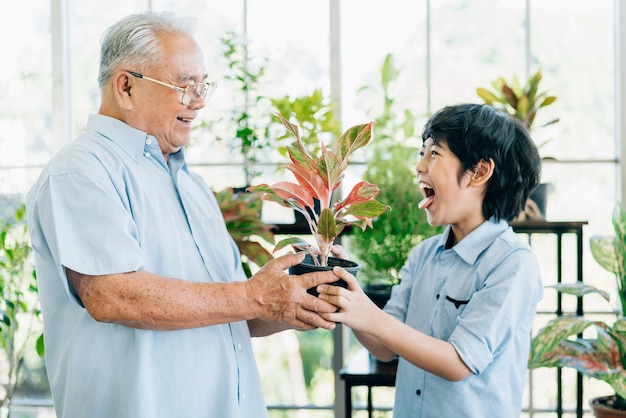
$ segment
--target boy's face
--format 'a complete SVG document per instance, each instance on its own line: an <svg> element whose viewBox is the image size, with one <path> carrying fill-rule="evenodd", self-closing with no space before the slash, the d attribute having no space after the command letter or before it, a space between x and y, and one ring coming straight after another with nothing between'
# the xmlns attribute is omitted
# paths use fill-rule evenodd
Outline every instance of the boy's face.
<svg viewBox="0 0 626 418"><path fill-rule="evenodd" d="M442 138L436 142L430 137L424 143L420 153L421 157L416 168L418 179L422 192L426 198L422 202L420 207L426 210L428 221L432 225L452 225L457 242L483 222L482 205L483 200L484 184L477 187L474 183L475 172L467 171L461 174L461 163L457 156L451 152L446 141Z"/></svg>

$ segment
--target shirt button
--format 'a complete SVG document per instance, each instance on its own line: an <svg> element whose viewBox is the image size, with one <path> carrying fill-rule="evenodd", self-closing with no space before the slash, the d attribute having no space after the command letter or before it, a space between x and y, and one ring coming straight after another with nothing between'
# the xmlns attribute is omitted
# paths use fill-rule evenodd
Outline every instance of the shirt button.
<svg viewBox="0 0 626 418"><path fill-rule="evenodd" d="M421 390L419 389L417 389L415 393L416 393L417 396L420 396L421 394Z"/></svg>
<svg viewBox="0 0 626 418"><path fill-rule="evenodd" d="M246 394L244 391L242 394L242 399L246 399Z"/></svg>
<svg viewBox="0 0 626 418"><path fill-rule="evenodd" d="M149 145L153 142L152 141L151 139L146 139L145 144Z"/></svg>
<svg viewBox="0 0 626 418"><path fill-rule="evenodd" d="M240 344L237 345L238 350L242 350L242 345Z"/></svg>
<svg viewBox="0 0 626 418"><path fill-rule="evenodd" d="M150 158L151 154L149 152L145 152L144 155L146 158Z"/></svg>

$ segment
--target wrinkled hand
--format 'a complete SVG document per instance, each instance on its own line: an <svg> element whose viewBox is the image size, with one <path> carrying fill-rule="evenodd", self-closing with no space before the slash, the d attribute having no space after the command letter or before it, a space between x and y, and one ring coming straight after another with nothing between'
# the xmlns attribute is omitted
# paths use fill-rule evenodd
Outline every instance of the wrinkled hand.
<svg viewBox="0 0 626 418"><path fill-rule="evenodd" d="M329 303L307 293L307 289L322 284L337 281L338 277L331 271L309 273L297 276L286 274L284 270L301 262L304 258L304 253L288 254L270 261L246 282L249 300L253 301L258 318L266 320L285 323L299 330L308 330L318 327L328 329L335 329L336 323L323 318L320 314L335 312L337 307Z"/></svg>
<svg viewBox="0 0 626 418"><path fill-rule="evenodd" d="M322 316L329 321L341 323L357 331L367 331L373 322L376 315L380 314L381 311L362 290L355 277L342 268L336 267L332 270L337 276L346 281L348 286L345 288L325 284L318 286L316 290L319 292L319 298L339 307L337 311L329 313L323 313Z"/></svg>

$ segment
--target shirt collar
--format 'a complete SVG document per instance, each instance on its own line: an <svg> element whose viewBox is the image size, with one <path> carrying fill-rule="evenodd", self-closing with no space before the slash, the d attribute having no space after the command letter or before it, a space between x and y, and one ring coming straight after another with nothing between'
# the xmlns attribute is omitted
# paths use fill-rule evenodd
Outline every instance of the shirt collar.
<svg viewBox="0 0 626 418"><path fill-rule="evenodd" d="M118 119L99 114L92 114L88 116L87 129L97 132L116 144L138 163L142 157L143 158L152 156L165 165L165 161L157 141L155 137L133 127Z"/></svg>
<svg viewBox="0 0 626 418"><path fill-rule="evenodd" d="M496 238L509 228L508 223L504 220L496 221L493 217L484 222L449 250L454 251L468 264L474 264L480 254L494 242ZM438 252L444 251L446 242L452 230L449 224L446 229L439 239Z"/></svg>

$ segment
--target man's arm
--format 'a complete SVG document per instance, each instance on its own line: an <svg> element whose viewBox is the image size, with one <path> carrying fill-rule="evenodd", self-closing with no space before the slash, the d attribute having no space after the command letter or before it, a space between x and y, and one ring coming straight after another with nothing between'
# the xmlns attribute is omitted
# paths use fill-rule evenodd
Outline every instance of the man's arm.
<svg viewBox="0 0 626 418"><path fill-rule="evenodd" d="M304 330L316 328L334 329L335 323L321 318L319 312L334 312L337 307L306 293L306 289L320 284L336 281L337 277L331 272L312 273L300 276L288 276L284 270L302 260L302 254L289 254L271 261L247 281L226 283L199 283L164 277L145 271L97 276L90 276L66 269L68 280L89 313L96 321L116 323L139 329L172 330L207 326L245 320L250 321L252 335L266 335L289 327ZM275 322L285 324L278 327Z"/></svg>

